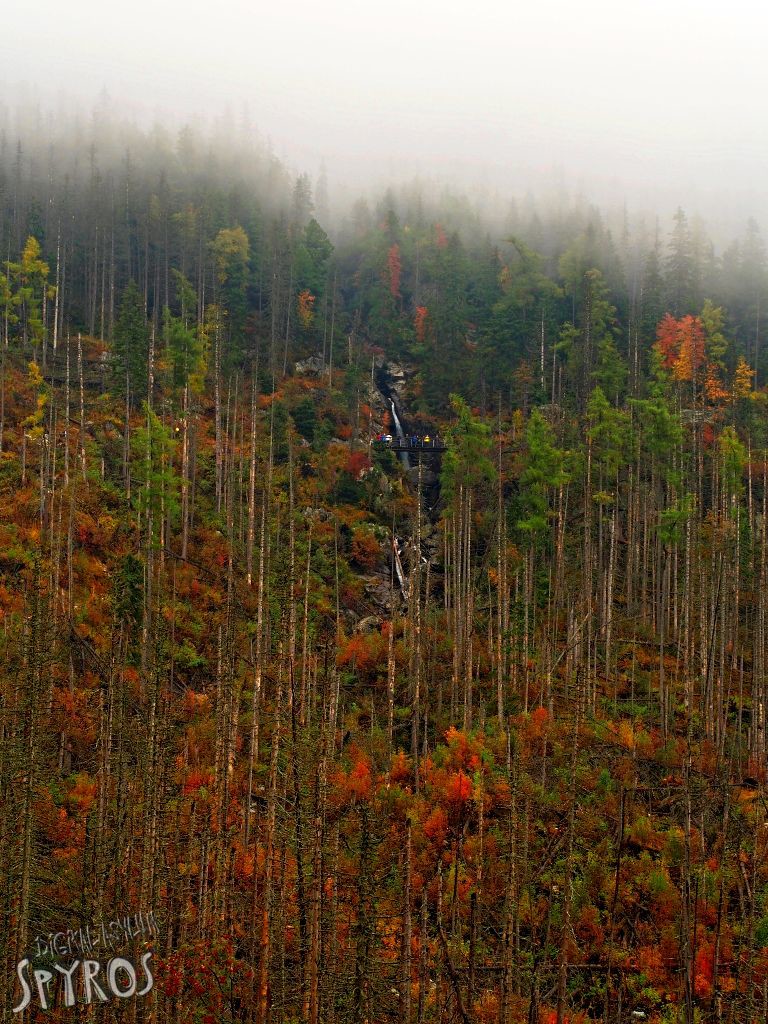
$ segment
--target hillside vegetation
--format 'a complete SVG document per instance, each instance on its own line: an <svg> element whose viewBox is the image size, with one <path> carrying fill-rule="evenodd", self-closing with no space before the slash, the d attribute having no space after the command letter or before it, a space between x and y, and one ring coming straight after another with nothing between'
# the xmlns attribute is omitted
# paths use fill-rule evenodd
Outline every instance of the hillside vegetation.
<svg viewBox="0 0 768 1024"><path fill-rule="evenodd" d="M612 232L599 212L576 202L554 211L523 204L488 222L460 199L428 200L414 188L330 220L322 181L295 180L265 151L219 149L217 138L130 135L105 122L38 148L33 136L0 146L0 354L0 925L4 1020L16 1003L15 968L39 935L151 908L160 924L154 990L145 1000L99 1006L97 1019L184 1022L426 1022L764 1021L768 1004L768 808L766 797L768 590L768 353L764 345L768 268L758 225L720 254L680 209L661 239L628 222ZM390 392L410 429L447 438L446 455L408 470L370 439L391 428ZM31 1019L72 1020L61 1004Z"/></svg>

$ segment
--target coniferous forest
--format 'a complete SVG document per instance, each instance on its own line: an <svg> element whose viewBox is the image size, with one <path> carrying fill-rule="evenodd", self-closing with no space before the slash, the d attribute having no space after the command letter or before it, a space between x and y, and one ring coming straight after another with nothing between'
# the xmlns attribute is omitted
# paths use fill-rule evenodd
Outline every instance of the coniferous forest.
<svg viewBox="0 0 768 1024"><path fill-rule="evenodd" d="M749 221L734 241L713 245L704 224L678 207L645 220L566 197L546 205L524 197L493 209L415 184L334 210L324 180L291 173L263 146L228 134L139 129L105 115L55 126L39 115L0 136L0 925L2 1019L287 1024L584 1024L764 1021L768 1010L768 334L768 262L759 224ZM35 953L35 939L138 910L155 914L154 989L143 999L67 1004L58 988L14 1017L20 995L16 964ZM446 450L397 456L378 436L439 437Z"/></svg>

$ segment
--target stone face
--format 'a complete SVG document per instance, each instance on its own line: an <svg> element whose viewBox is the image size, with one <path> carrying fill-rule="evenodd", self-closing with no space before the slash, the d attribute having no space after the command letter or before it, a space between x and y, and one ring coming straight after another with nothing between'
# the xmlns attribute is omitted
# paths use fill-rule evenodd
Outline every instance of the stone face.
<svg viewBox="0 0 768 1024"><path fill-rule="evenodd" d="M365 591L367 599L375 606L385 612L390 612L392 607L392 600L393 594L391 584L388 580L383 579L379 581L374 581L366 584ZM399 590L396 590L394 594L395 602L398 603L399 599Z"/></svg>
<svg viewBox="0 0 768 1024"><path fill-rule="evenodd" d="M355 631L359 619L359 615L351 609L347 608L342 608L340 613L343 620L350 631Z"/></svg>
<svg viewBox="0 0 768 1024"><path fill-rule="evenodd" d="M294 366L294 372L298 375L309 376L313 375L318 376L323 372L324 368L323 360L321 355L316 354L303 360L297 361Z"/></svg>
<svg viewBox="0 0 768 1024"><path fill-rule="evenodd" d="M408 380L408 371L401 365L390 361L386 366L386 372L388 385L395 394L399 400L402 400L403 394L406 388Z"/></svg>
<svg viewBox="0 0 768 1024"><path fill-rule="evenodd" d="M369 615L359 621L356 628L356 632L364 634L372 633L380 630L382 622L381 618L376 615Z"/></svg>
<svg viewBox="0 0 768 1024"><path fill-rule="evenodd" d="M332 510L324 508L315 508L308 506L304 509L303 515L308 519L315 519L319 521L331 521L335 518Z"/></svg>

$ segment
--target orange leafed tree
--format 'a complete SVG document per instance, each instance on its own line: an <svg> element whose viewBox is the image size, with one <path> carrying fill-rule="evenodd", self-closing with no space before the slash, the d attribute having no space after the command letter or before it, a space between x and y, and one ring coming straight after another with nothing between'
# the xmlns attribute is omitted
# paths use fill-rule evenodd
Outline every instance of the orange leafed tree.
<svg viewBox="0 0 768 1024"><path fill-rule="evenodd" d="M350 453L345 467L346 471L352 475L356 479L360 479L365 471L370 470L371 462L365 452L359 451Z"/></svg>
<svg viewBox="0 0 768 1024"><path fill-rule="evenodd" d="M748 364L744 357L740 357L734 374L733 387L733 396L735 400L749 397L752 391L752 382L755 372Z"/></svg>
<svg viewBox="0 0 768 1024"><path fill-rule="evenodd" d="M400 298L401 263L399 245L395 243L391 247L388 252L387 265L388 265L389 285L390 292L393 298Z"/></svg>
<svg viewBox="0 0 768 1024"><path fill-rule="evenodd" d="M679 354L678 322L667 312L657 327L657 333L656 348L660 355L665 369L672 369Z"/></svg>
<svg viewBox="0 0 768 1024"><path fill-rule="evenodd" d="M366 530L356 530L353 535L351 546L351 556L356 565L367 572L373 570L381 558L380 546L374 535Z"/></svg>
<svg viewBox="0 0 768 1024"><path fill-rule="evenodd" d="M664 368L672 371L674 378L679 381L694 381L705 360L705 334L703 325L699 317L687 315L677 320L669 314L665 314L657 328L656 348L660 355Z"/></svg>
<svg viewBox="0 0 768 1024"><path fill-rule="evenodd" d="M678 334L680 341L678 357L673 367L673 374L678 381L693 381L704 362L705 356L705 336L703 326L699 318L689 315L678 320Z"/></svg>
<svg viewBox="0 0 768 1024"><path fill-rule="evenodd" d="M313 319L313 307L315 298L308 289L303 289L298 296L298 316L300 324L306 329L310 327Z"/></svg>
<svg viewBox="0 0 768 1024"><path fill-rule="evenodd" d="M724 388L719 376L717 368L714 363L708 363L704 387L705 393L708 400L713 403L718 403L729 397L729 392Z"/></svg>
<svg viewBox="0 0 768 1024"><path fill-rule="evenodd" d="M416 337L419 342L424 342L426 335L428 312L427 306L417 306L415 313L414 322Z"/></svg>
<svg viewBox="0 0 768 1024"><path fill-rule="evenodd" d="M353 802L368 801L373 794L374 782L370 760L366 754L353 744L350 748L350 765L348 770L340 768L333 772L330 782L334 798L338 805L343 806Z"/></svg>

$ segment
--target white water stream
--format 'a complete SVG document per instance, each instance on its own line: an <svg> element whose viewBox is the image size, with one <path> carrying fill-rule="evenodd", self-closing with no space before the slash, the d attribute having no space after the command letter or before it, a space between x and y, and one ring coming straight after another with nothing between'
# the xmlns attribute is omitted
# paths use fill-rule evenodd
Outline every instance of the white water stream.
<svg viewBox="0 0 768 1024"><path fill-rule="evenodd" d="M408 601L408 586L405 576L400 555L400 546L399 539L393 535L393 558L395 570L403 597ZM397 414L395 405L393 400L389 397L389 403L396 435L399 441L405 442L405 435L401 423ZM402 464L406 470L410 469L410 460L407 452L400 452L399 454Z"/></svg>
<svg viewBox="0 0 768 1024"><path fill-rule="evenodd" d="M395 407L394 401L390 397L389 402L396 434L399 440L404 443L405 441L405 435ZM410 462L409 455L405 452L400 452L399 454L402 464L406 470L410 469Z"/></svg>

